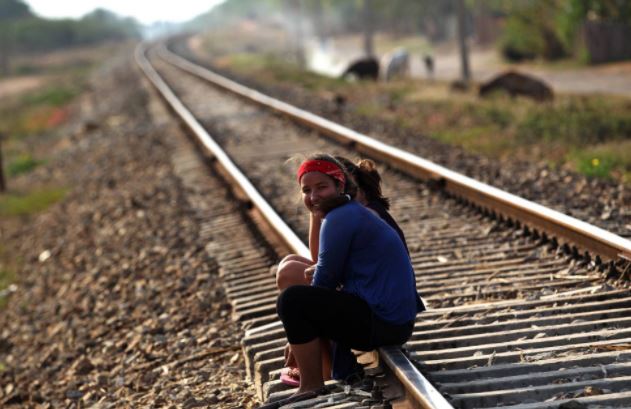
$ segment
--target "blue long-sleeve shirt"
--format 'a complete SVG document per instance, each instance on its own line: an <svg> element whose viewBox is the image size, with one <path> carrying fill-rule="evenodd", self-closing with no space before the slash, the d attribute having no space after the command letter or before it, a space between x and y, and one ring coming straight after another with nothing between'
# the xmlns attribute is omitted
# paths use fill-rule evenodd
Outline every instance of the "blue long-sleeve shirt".
<svg viewBox="0 0 631 409"><path fill-rule="evenodd" d="M316 267L313 284L319 286L334 289L341 285L344 291L358 296L367 302L373 312L380 318L393 324L402 324L414 319L421 304L415 286L414 274L406 248L393 228L369 210L354 200L329 212L323 220L320 233L318 261Z"/></svg>

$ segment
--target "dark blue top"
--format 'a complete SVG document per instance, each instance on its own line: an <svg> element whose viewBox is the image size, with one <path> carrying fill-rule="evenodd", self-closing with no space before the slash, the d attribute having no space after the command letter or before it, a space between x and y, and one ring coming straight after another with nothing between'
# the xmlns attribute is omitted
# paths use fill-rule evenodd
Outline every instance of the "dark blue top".
<svg viewBox="0 0 631 409"><path fill-rule="evenodd" d="M396 325L411 321L422 308L415 286L415 277L407 251L397 232L384 221L359 203L352 201L329 212L323 220L320 232L318 261L312 284L332 289L342 286L342 291L357 295L368 303L372 311L381 319Z"/></svg>
<svg viewBox="0 0 631 409"><path fill-rule="evenodd" d="M398 225L383 205L378 201L374 200L367 203L366 206L371 209L378 213L378 215L396 231L403 243L409 255L409 250L403 232Z"/></svg>

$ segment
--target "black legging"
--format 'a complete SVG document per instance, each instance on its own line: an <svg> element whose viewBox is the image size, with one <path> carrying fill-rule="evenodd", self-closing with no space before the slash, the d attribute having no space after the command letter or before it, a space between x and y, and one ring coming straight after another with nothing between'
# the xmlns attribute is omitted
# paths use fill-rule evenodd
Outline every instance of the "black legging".
<svg viewBox="0 0 631 409"><path fill-rule="evenodd" d="M321 287L299 285L287 288L278 296L277 311L282 321L290 344L303 344L320 337L327 338L347 347L359 350L368 351L384 345L399 345L404 343L408 340L412 333L414 321L399 325L390 324L375 316L366 302L357 296L340 291L332 290Z"/></svg>

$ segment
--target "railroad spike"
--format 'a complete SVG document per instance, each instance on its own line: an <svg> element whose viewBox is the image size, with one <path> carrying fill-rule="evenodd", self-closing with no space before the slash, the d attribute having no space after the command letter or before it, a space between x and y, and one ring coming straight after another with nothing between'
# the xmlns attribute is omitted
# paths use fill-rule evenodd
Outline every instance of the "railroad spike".
<svg viewBox="0 0 631 409"><path fill-rule="evenodd" d="M608 269L606 277L609 279L617 278L618 276L618 271L613 260L608 263Z"/></svg>
<svg viewBox="0 0 631 409"><path fill-rule="evenodd" d="M535 240L539 240L540 238L539 231L537 229L533 229L532 234L532 238Z"/></svg>

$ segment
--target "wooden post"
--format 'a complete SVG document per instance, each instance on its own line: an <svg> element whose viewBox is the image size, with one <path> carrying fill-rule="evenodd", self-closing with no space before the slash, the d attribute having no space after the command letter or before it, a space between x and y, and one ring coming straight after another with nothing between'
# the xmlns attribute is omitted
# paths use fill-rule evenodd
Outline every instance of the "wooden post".
<svg viewBox="0 0 631 409"><path fill-rule="evenodd" d="M364 50L365 56L370 57L375 56L374 43L374 13L373 4L372 0L363 0L364 30Z"/></svg>
<svg viewBox="0 0 631 409"><path fill-rule="evenodd" d="M6 184L4 174L4 170L2 152L2 143L4 136L1 132L0 135L0 193L2 193L6 191Z"/></svg>
<svg viewBox="0 0 631 409"><path fill-rule="evenodd" d="M458 35L460 52L461 62L461 80L468 86L471 76L469 65L469 54L467 45L466 14L464 0L458 0L457 3L458 27Z"/></svg>

